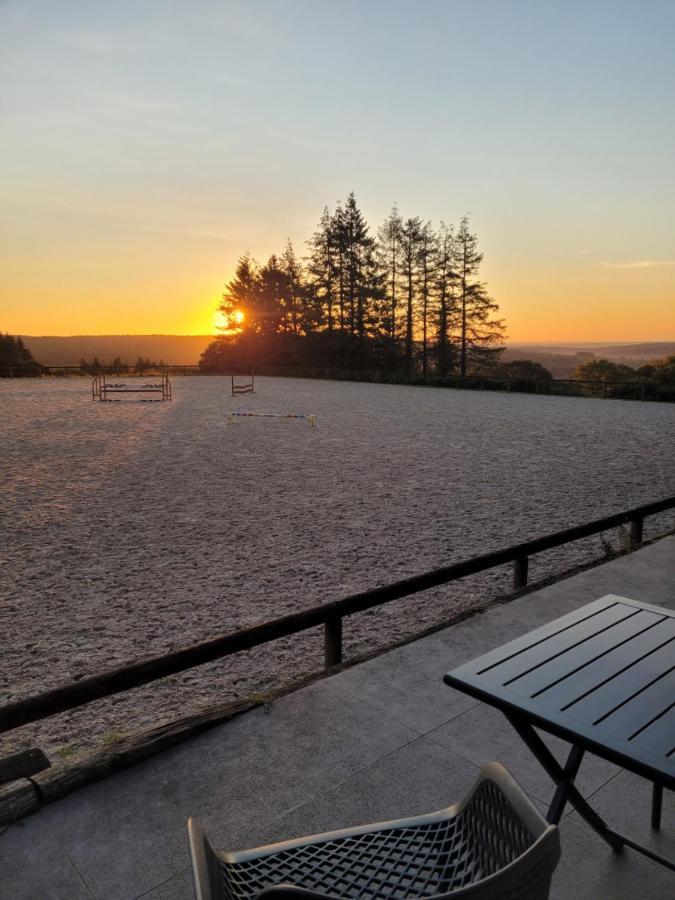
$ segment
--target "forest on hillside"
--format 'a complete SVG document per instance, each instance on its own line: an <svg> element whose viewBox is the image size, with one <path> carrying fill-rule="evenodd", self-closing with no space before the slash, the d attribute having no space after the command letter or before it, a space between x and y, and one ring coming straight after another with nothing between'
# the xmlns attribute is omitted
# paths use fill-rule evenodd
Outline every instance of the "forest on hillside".
<svg viewBox="0 0 675 900"><path fill-rule="evenodd" d="M351 192L345 202L323 212L314 235L307 242L307 254L300 259L289 241L280 255L274 254L262 265L246 254L240 258L233 278L226 286L219 309L224 319L223 333L204 351L200 364L206 371L244 365L318 365L411 374L468 374L491 371L496 363L504 336L504 325L496 316L498 308L480 277L482 254L465 216L456 227L442 223L437 227L419 217L404 219L395 206L374 235Z"/></svg>
<svg viewBox="0 0 675 900"><path fill-rule="evenodd" d="M35 376L41 373L42 367L33 357L21 337L0 333L0 376Z"/></svg>

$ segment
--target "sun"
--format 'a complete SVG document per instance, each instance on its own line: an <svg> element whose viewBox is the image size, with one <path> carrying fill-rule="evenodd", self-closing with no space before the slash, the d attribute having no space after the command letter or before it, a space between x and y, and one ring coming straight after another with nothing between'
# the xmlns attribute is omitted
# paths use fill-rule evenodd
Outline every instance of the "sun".
<svg viewBox="0 0 675 900"><path fill-rule="evenodd" d="M216 330L222 333L231 334L238 332L242 327L246 318L245 312L241 309L236 309L228 315L217 309L213 317L213 323Z"/></svg>

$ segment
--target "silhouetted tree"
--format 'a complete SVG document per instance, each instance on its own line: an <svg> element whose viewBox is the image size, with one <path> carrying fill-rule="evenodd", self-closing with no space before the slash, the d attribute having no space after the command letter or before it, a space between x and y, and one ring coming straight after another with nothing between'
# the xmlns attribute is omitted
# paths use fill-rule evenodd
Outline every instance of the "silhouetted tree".
<svg viewBox="0 0 675 900"><path fill-rule="evenodd" d="M308 243L310 254L308 262L308 289L319 321L325 320L326 326L329 332L333 331L335 327L334 309L336 302L337 281L336 270L336 250L335 225L327 207L325 207L317 230Z"/></svg>
<svg viewBox="0 0 675 900"><path fill-rule="evenodd" d="M420 308L422 328L422 373L424 377L427 373L430 319L432 300L435 296L433 288L437 262L438 240L429 222L425 222L420 231L419 250L418 254L420 287Z"/></svg>
<svg viewBox="0 0 675 900"><path fill-rule="evenodd" d="M577 366L574 375L575 380L582 380L613 383L624 381L629 381L635 378L636 374L635 370L628 366L612 362L605 359L595 359L583 363Z"/></svg>
<svg viewBox="0 0 675 900"><path fill-rule="evenodd" d="M390 364L395 368L398 349L399 334L398 329L398 311L400 290L401 258L402 248L401 243L403 222L397 207L395 205L378 231L377 251L380 270L382 274L384 294L386 302L382 319L382 328L388 336Z"/></svg>
<svg viewBox="0 0 675 900"><path fill-rule="evenodd" d="M452 228L447 226L442 221L438 238L438 245L436 273L437 320L436 366L439 374L446 375L452 370L455 358L454 350L451 339L451 331L455 323L456 309L456 296L457 274L454 268L454 234Z"/></svg>
<svg viewBox="0 0 675 900"><path fill-rule="evenodd" d="M106 368L96 355L91 361L88 361L83 358L81 358L79 367L81 371L92 375L104 372Z"/></svg>
<svg viewBox="0 0 675 900"><path fill-rule="evenodd" d="M325 207L313 237L308 242L308 255L303 265L289 242L280 257L273 253L262 268L248 253L239 259L233 278L226 284L220 309L225 319L221 337L206 350L202 362L205 367L252 364L321 364L378 369L447 373L484 370L494 356L503 327L492 315L497 308L477 276L482 256L464 218L456 233L442 222L439 231L418 217L403 219L395 206L374 238L353 192L332 211Z"/></svg>
<svg viewBox="0 0 675 900"><path fill-rule="evenodd" d="M416 318L416 310L417 294L419 286L419 260L422 229L422 224L419 217L406 219L401 228L401 242L402 272L404 284L405 308L405 333L404 342L405 364L406 372L411 373L413 366L413 353Z"/></svg>
<svg viewBox="0 0 675 900"><path fill-rule="evenodd" d="M535 361L525 359L520 360L513 360L505 363L501 363L499 367L499 373L509 378L528 380L536 380L549 381L553 380L553 376L551 372L541 364Z"/></svg>
<svg viewBox="0 0 675 900"><path fill-rule="evenodd" d="M139 356L134 367L134 371L142 375L147 371L153 369L161 368L165 365L162 360L158 362L151 361L149 357L145 357Z"/></svg>
<svg viewBox="0 0 675 900"><path fill-rule="evenodd" d="M490 317L499 307L488 295L484 284L477 279L483 255L478 249L478 237L470 231L468 216L461 219L455 240L455 266L458 276L459 348L460 358L460 375L466 375L469 367L479 368L490 363L496 354L494 345L503 337L503 327L501 322Z"/></svg>
<svg viewBox="0 0 675 900"><path fill-rule="evenodd" d="M9 334L0 334L0 375L7 376L39 375L44 368L35 361L30 351L25 345L21 337L15 337Z"/></svg>
<svg viewBox="0 0 675 900"><path fill-rule="evenodd" d="M303 282L303 272L290 241L288 241L281 258L280 264L284 279L284 290L282 298L282 316L281 323L282 329L295 335L306 332L307 327L310 323L310 309L306 302L307 298Z"/></svg>
<svg viewBox="0 0 675 900"><path fill-rule="evenodd" d="M368 226L357 204L353 191L347 198L341 219L341 228L345 253L344 257L346 265L346 294L349 313L349 331L352 336L356 335L359 345L363 343L367 326L367 308L370 300L373 285L369 282L374 276L373 254L374 242L368 233Z"/></svg>
<svg viewBox="0 0 675 900"><path fill-rule="evenodd" d="M636 373L639 377L643 378L656 384L671 385L675 385L675 355L670 356L656 361L651 365L640 367Z"/></svg>
<svg viewBox="0 0 675 900"><path fill-rule="evenodd" d="M276 331L281 317L281 308L280 299L270 287L271 279L263 280L258 266L248 253L239 259L234 276L226 286L219 309L225 319L225 330L230 332L242 326L254 334L264 334ZM271 257L267 267L279 269L277 257ZM239 316L244 316L243 320L239 321Z"/></svg>

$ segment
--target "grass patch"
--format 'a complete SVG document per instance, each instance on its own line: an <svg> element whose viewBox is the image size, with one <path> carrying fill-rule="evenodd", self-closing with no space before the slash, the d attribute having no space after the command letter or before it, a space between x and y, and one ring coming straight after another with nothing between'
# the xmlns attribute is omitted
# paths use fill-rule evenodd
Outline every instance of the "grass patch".
<svg viewBox="0 0 675 900"><path fill-rule="evenodd" d="M55 750L55 755L62 760L66 760L72 757L78 753L78 749L76 745L66 745Z"/></svg>
<svg viewBox="0 0 675 900"><path fill-rule="evenodd" d="M127 732L120 730L111 730L104 733L102 739L103 744L109 746L118 743L127 737Z"/></svg>

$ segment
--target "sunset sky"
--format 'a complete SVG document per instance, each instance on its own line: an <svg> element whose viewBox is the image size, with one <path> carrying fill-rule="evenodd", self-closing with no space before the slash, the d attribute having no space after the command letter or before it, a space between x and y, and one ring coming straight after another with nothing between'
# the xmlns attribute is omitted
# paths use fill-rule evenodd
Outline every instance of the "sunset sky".
<svg viewBox="0 0 675 900"><path fill-rule="evenodd" d="M324 208L353 190L374 231L395 201L403 214L452 222L468 211L485 255L484 276L506 322L510 341L602 341L675 340L675 7L673 0L586 2L398 2L394 0L346 2L205 2L0 0L0 331L25 334L142 333L210 333L222 287L245 250L263 261L290 238L301 254Z"/></svg>

